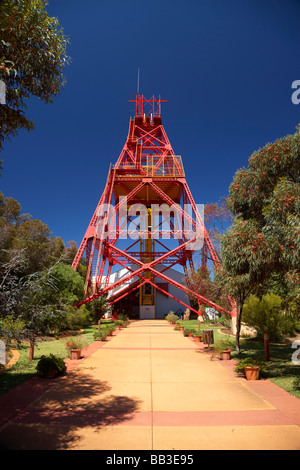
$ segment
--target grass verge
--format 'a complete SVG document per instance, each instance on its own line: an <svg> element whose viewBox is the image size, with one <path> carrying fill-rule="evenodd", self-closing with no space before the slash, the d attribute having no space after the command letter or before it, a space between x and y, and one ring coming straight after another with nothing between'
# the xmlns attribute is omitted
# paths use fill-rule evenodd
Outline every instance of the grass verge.
<svg viewBox="0 0 300 470"><path fill-rule="evenodd" d="M292 358L295 349L293 349L291 343L270 343L270 361L266 362L266 370L263 375L263 377L267 378L279 386L298 398L300 398L300 360L298 364L294 364ZM251 338L245 339L241 338L240 343L241 351L238 357L233 350L232 357L239 361L248 357L252 357L265 362L265 351L263 343ZM221 327L220 325L200 323L200 330L213 329L215 343L224 335L218 331ZM193 329L198 332L198 320L185 320L187 321L177 322Z"/></svg>
<svg viewBox="0 0 300 470"><path fill-rule="evenodd" d="M58 340L38 341L35 343L34 354L34 360L29 361L29 343L25 342L19 345L18 350L20 353L20 357L17 363L10 369L0 374L0 394L6 393L6 392L30 378L36 375L36 367L38 362L42 355L49 356L51 353L64 359L70 356L66 346L67 337ZM80 335L84 338L86 345L91 344L94 340L94 334L98 329L98 325L92 325L84 330L84 334ZM100 328L104 328L103 324Z"/></svg>

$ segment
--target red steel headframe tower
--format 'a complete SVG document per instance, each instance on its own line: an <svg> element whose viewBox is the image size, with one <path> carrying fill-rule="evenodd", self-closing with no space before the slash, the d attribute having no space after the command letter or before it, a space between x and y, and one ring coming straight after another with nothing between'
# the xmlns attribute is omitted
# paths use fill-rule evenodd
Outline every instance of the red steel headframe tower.
<svg viewBox="0 0 300 470"><path fill-rule="evenodd" d="M137 94L134 101L136 106L135 118L130 119L128 136L122 151L116 163L110 167L105 188L94 213L72 265L74 271L78 268L81 258L85 255L87 270L85 292L85 299L77 305L87 303L105 294L109 294L108 300L111 305L138 289L140 308L155 305L155 293L157 289L200 315L200 304L205 304L227 314L234 314L234 304L232 313L226 310L192 290L187 283L180 284L165 273L171 266L180 265L184 271L193 270L193 255L199 248L195 242L201 238L202 262L205 263L208 252L216 268L220 268L220 261L204 225L203 220L186 181L181 157L175 155L162 124L161 113L161 103L166 100L153 97L148 100ZM197 298L199 310L193 308L185 302L176 298L163 287L168 283L183 291L189 297ZM128 269L128 273L120 279L110 280L113 265ZM172 239L174 247L167 247L166 238ZM120 244L126 243L130 239L129 246L120 248ZM166 218L169 226L165 231Z"/></svg>

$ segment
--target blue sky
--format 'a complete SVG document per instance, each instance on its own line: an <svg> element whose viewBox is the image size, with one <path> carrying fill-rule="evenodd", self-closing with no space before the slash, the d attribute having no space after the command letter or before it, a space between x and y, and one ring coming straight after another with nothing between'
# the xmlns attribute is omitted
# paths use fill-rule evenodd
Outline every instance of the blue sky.
<svg viewBox="0 0 300 470"><path fill-rule="evenodd" d="M73 59L65 71L67 84L53 104L46 105L33 97L28 103L27 116L36 122L36 129L31 133L23 132L6 145L1 157L4 161L4 170L0 182L0 191L20 201L23 213L28 213L46 223L55 236L61 236L65 242L75 240L79 245L104 188L109 165L117 160L127 137L129 118L133 115L134 105L127 100L135 98L137 83L137 71L140 67L140 91L146 98L159 94L168 101L162 107L163 123L175 153L182 156L187 180L197 204L217 201L227 193L235 171L246 165L252 152L277 138L293 132L300 119L300 107L291 103L292 81L300 79L299 56L300 35L299 31L300 1L292 0L150 0L49 0L48 13L58 18L70 40L67 53Z"/></svg>

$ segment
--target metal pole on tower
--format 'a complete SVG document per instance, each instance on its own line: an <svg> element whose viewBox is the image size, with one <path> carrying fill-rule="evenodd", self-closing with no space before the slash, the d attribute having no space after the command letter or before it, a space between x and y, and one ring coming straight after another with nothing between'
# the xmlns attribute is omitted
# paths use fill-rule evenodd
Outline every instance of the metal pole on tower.
<svg viewBox="0 0 300 470"><path fill-rule="evenodd" d="M138 66L137 84L137 96L139 93L139 89L140 75L140 69Z"/></svg>

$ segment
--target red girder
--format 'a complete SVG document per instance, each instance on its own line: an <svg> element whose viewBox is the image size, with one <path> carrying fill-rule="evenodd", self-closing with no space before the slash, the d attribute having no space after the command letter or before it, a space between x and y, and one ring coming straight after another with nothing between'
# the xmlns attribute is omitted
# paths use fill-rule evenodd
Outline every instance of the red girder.
<svg viewBox="0 0 300 470"><path fill-rule="evenodd" d="M190 296L200 300L203 303L208 305L213 308L222 313L229 314L231 313L224 308L219 306L213 302L209 300L185 286L172 279L167 276L163 275L161 272L157 271L150 267L149 266L149 270L158 277L159 277L166 282L176 287L184 292Z"/></svg>
<svg viewBox="0 0 300 470"><path fill-rule="evenodd" d="M108 301L112 304L135 290L148 283L197 313L199 312L152 282L158 277L189 295L223 313L229 313L228 311L195 292L187 286L183 285L162 273L171 267L166 265L161 272L154 268L159 264L181 265L186 273L187 262L193 270L193 255L195 250L190 246L199 236L203 236L204 245L202 251L204 264L207 252L209 252L216 268L220 269L220 261L211 241L185 179L180 157L176 157L161 121L161 104L164 100L153 98L147 101L143 96L137 95L135 100L136 106L136 117L130 121L127 139L115 166L109 170L106 185L72 265L73 269L77 269L81 259L86 252L87 265L86 298L77 304L79 306L106 294L137 277L137 282L120 290ZM155 227L144 228L128 214L123 220L123 205L139 202L145 205L151 205L151 201L144 196L150 191L154 200L169 204L175 211L181 222L185 221L191 228L192 237L188 236L188 231L179 229L170 221L170 230L163 230L162 221ZM139 242L140 238L152 238L167 251L149 251L130 250ZM116 263L129 271L122 279L110 284L111 267ZM123 233L128 237L137 237L127 248L121 249L116 246L117 241L124 238ZM178 247L171 249L165 246L158 238L165 240L164 236L178 240ZM110 204L114 207L111 214L104 208L101 213L104 204ZM188 202L192 208L192 216L183 208ZM136 230L127 229L129 223L135 226ZM137 265L137 271L132 270L129 264ZM150 279L145 277L145 273L151 273ZM120 199L120 193L128 197ZM231 298L233 311L235 306ZM104 287L102 280L105 275ZM151 262L144 262L150 258Z"/></svg>

